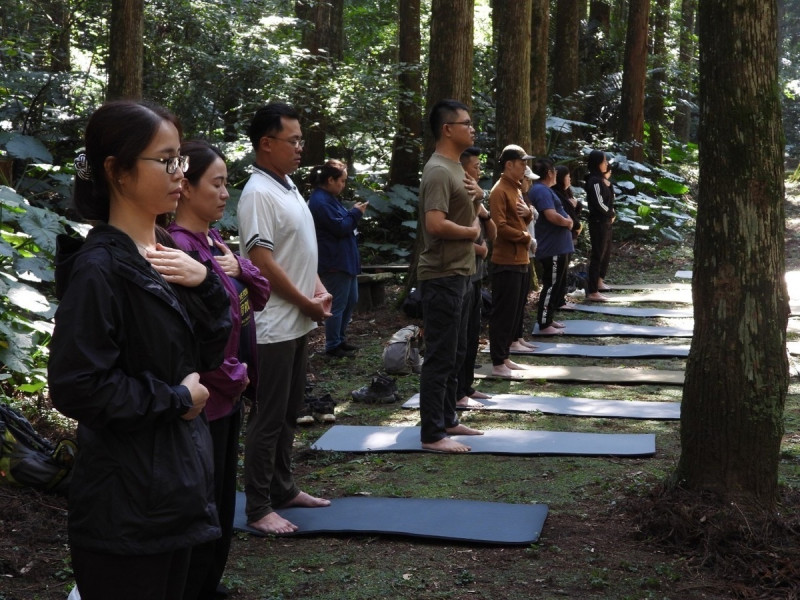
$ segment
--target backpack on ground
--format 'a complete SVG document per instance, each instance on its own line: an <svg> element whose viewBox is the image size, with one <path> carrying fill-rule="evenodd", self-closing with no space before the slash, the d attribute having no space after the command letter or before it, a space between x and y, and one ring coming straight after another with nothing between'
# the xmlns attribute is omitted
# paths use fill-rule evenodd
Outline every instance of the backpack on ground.
<svg viewBox="0 0 800 600"><path fill-rule="evenodd" d="M27 486L46 491L66 494L72 474L71 468L77 451L77 446L73 440L63 440L55 445L37 433L29 421L20 413L6 404L0 403L0 484Z"/></svg>
<svg viewBox="0 0 800 600"><path fill-rule="evenodd" d="M399 374L420 373L422 361L420 355L420 348L422 344L422 333L419 327L414 325L408 325L393 334L383 352L383 358L384 370L390 374Z"/></svg>

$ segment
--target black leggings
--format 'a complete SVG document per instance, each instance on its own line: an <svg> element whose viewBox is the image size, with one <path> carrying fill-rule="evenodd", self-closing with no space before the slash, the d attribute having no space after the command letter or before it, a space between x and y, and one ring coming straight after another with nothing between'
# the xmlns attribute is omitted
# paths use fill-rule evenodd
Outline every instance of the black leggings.
<svg viewBox="0 0 800 600"><path fill-rule="evenodd" d="M558 256L541 258L542 268L542 289L540 293L537 315L537 321L540 329L545 329L551 325L554 319L555 311L563 304L565 293L568 262L569 254L563 254Z"/></svg>

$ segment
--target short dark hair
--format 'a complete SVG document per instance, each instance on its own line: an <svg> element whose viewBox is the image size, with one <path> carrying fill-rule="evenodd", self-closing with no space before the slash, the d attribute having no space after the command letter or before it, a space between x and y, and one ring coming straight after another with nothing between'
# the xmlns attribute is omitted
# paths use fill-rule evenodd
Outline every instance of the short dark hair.
<svg viewBox="0 0 800 600"><path fill-rule="evenodd" d="M547 158L540 158L535 160L532 166L532 171L537 175L543 180L547 178L549 172L554 170L554 165L553 161Z"/></svg>
<svg viewBox="0 0 800 600"><path fill-rule="evenodd" d="M600 165L607 159L605 152L598 150L594 150L589 153L587 160L587 167L589 172L598 172Z"/></svg>
<svg viewBox="0 0 800 600"><path fill-rule="evenodd" d="M225 158L221 151L216 147L203 140L193 140L182 143L180 150L181 155L189 157L189 167L184 173L184 177L193 185L197 185L198 182L209 167L217 158L222 159L225 163Z"/></svg>
<svg viewBox="0 0 800 600"><path fill-rule="evenodd" d="M312 186L319 187L325 184L331 178L336 179L340 178L344 173L347 167L345 163L337 159L330 159L322 165L317 166L312 169L309 177L309 181Z"/></svg>
<svg viewBox="0 0 800 600"><path fill-rule="evenodd" d="M285 103L277 102L273 102L259 108L256 112L248 128L248 136L252 144L254 150L257 150L260 141L262 137L280 132L283 128L282 117L293 120L299 120L299 115L293 107Z"/></svg>
<svg viewBox="0 0 800 600"><path fill-rule="evenodd" d="M78 212L84 219L107 222L109 217L110 187L105 168L106 157L115 157L114 168L116 173L112 174L112 182L121 173L133 169L141 152L147 147L163 122L173 123L181 136L182 130L178 118L163 107L154 104L129 100L118 100L103 104L91 116L86 127L84 144L86 159L91 175L87 178L76 176L73 195L73 202Z"/></svg>
<svg viewBox="0 0 800 600"><path fill-rule="evenodd" d="M482 151L476 146L471 146L463 151L460 157L460 162L463 164L473 157L480 157Z"/></svg>
<svg viewBox="0 0 800 600"><path fill-rule="evenodd" d="M441 138L442 128L445 123L457 117L456 113L460 110L469 112L469 108L461 102L451 99L439 100L432 108L429 117L429 123L435 140L437 141Z"/></svg>

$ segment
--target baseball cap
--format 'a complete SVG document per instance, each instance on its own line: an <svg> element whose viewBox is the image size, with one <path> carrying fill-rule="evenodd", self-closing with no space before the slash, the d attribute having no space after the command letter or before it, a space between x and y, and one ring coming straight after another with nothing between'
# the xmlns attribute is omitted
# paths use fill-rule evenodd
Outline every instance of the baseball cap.
<svg viewBox="0 0 800 600"><path fill-rule="evenodd" d="M533 173L533 172L529 166L526 166L524 174L524 177L532 181L539 180L540 178L537 174Z"/></svg>
<svg viewBox="0 0 800 600"><path fill-rule="evenodd" d="M521 146L511 144L513 145L508 145L503 149L499 160L501 164L507 161L516 159L527 160L535 158L534 156L528 155L526 151Z"/></svg>

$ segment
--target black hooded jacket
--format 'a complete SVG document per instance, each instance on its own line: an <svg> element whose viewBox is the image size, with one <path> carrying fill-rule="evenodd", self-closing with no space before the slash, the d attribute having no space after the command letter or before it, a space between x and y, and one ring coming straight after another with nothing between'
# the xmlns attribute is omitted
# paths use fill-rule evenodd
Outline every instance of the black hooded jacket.
<svg viewBox="0 0 800 600"><path fill-rule="evenodd" d="M218 519L213 501L212 444L204 414L190 421L181 418L192 406L190 391L179 383L190 373L212 370L220 364L230 330L229 299L217 276L211 272L199 286L190 288L168 284L153 270L127 235L110 225L96 225L84 242L61 235L56 260L56 286L60 304L50 348L48 375L51 398L57 410L77 420L79 449L69 493L69 543L86 550L122 555L154 554L184 548L219 537Z"/></svg>
<svg viewBox="0 0 800 600"><path fill-rule="evenodd" d="M584 184L589 212L589 220L599 222L605 222L610 220L615 216L613 187L605 184L603 174L598 171L594 171L589 173Z"/></svg>

